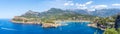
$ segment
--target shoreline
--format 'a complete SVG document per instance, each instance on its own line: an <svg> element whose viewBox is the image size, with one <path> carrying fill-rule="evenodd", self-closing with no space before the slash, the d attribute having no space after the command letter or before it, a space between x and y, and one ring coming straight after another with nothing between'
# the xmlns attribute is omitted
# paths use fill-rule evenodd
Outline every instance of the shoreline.
<svg viewBox="0 0 120 34"><path fill-rule="evenodd" d="M84 20L63 20L65 21L59 20L53 21L56 23L68 22L90 22L92 21Z"/></svg>
<svg viewBox="0 0 120 34"><path fill-rule="evenodd" d="M55 23L44 23L40 22L42 23L38 22L39 23L31 22L27 22L17 21L11 20L11 22L16 23L29 24L42 24L42 27L45 28L55 27L67 25L69 24L62 24L63 22L67 23L68 22L89 22L91 21L83 20L67 20L61 21L63 20L57 20L53 22Z"/></svg>
<svg viewBox="0 0 120 34"><path fill-rule="evenodd" d="M57 23L68 22L89 22L91 21L85 20L63 20L65 21L59 20L57 20L52 22ZM24 22L11 20L11 22L18 23L29 24L42 24L42 21L41 23L39 22L40 23L36 22L38 23L32 22Z"/></svg>
<svg viewBox="0 0 120 34"><path fill-rule="evenodd" d="M96 24L88 24L89 27L97 28L101 30L106 30L102 28L96 26Z"/></svg>
<svg viewBox="0 0 120 34"><path fill-rule="evenodd" d="M43 23L39 23L27 22L23 22L11 20L11 22L16 23L28 24L41 24Z"/></svg>

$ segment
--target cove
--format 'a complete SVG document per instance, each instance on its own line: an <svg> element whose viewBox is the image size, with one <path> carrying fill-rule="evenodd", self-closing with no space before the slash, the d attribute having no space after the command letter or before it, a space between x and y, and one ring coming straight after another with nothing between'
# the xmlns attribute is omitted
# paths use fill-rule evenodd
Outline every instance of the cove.
<svg viewBox="0 0 120 34"><path fill-rule="evenodd" d="M99 33L97 34L101 34L105 31L95 28L89 27L87 26L88 22L72 22L66 23L69 25L61 26L60 26L56 28L42 28L41 25L31 24L19 24L13 23L9 20L11 19L0 19L0 34L95 34L93 33L97 31Z"/></svg>

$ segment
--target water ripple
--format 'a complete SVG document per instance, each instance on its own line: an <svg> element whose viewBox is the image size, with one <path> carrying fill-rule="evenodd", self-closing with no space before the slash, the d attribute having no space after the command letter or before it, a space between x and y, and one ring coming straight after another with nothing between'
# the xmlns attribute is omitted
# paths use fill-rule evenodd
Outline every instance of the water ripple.
<svg viewBox="0 0 120 34"><path fill-rule="evenodd" d="M16 31L16 29L9 28L1 27L0 29L5 30L9 30Z"/></svg>

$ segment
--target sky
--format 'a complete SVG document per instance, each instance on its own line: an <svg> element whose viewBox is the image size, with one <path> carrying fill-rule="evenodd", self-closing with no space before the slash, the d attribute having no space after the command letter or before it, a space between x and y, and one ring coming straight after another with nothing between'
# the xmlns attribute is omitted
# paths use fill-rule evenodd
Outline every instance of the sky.
<svg viewBox="0 0 120 34"><path fill-rule="evenodd" d="M29 10L31 10L39 12L43 12L49 10L50 8L54 8L67 9L88 9L92 10L96 9L109 8L120 8L120 0L0 0L0 18L13 18L14 16L18 16L23 14Z"/></svg>

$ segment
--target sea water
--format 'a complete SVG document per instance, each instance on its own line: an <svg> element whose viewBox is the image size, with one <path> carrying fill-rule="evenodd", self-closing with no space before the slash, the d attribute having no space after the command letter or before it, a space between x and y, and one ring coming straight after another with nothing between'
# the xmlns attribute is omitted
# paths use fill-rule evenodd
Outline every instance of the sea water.
<svg viewBox="0 0 120 34"><path fill-rule="evenodd" d="M98 32L96 33L101 34L104 32L102 30L95 28L94 28L87 26L88 22L72 22L66 23L69 25L60 26L56 28L42 28L41 25L33 24L19 24L11 22L10 19L0 19L0 34L94 34L94 32Z"/></svg>

